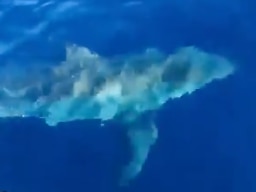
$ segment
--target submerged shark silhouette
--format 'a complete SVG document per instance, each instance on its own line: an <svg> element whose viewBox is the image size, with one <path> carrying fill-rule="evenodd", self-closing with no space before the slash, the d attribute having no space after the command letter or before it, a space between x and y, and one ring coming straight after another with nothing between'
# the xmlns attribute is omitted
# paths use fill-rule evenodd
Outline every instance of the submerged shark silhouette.
<svg viewBox="0 0 256 192"><path fill-rule="evenodd" d="M109 120L115 120L122 123L129 139L132 152L132 157L129 164L123 168L122 174L120 180L120 184L126 184L140 172L153 144L155 143L158 136L157 126L154 123L154 115L157 109L161 106L169 99L179 98L185 94L190 94L194 91L202 87L216 79L222 79L233 73L235 69L233 64L226 59L215 54L207 53L195 47L184 47L169 55L163 53L156 49L147 49L144 53L119 56L110 58L106 58L90 51L88 48L73 45L66 48L66 60L59 65L51 66L36 66L24 68L15 65L15 68L19 70L13 70L13 66L0 69L0 117L25 117L32 116L45 119L48 125L53 126L61 122L65 122L80 119L99 119L103 122Z"/></svg>

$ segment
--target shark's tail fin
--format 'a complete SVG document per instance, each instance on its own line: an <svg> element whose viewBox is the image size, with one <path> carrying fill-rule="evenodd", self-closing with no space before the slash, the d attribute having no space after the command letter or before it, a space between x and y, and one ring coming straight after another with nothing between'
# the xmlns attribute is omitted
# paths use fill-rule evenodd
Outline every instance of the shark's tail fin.
<svg viewBox="0 0 256 192"><path fill-rule="evenodd" d="M141 114L136 118L129 122L126 122L125 126L127 127L127 134L131 148L131 158L128 164L123 169L120 181L120 185L127 185L129 182L131 180L139 174L147 158L150 151L151 146L155 143L156 140L158 135L158 131L154 123L154 114L151 112L146 112L142 114Z"/></svg>

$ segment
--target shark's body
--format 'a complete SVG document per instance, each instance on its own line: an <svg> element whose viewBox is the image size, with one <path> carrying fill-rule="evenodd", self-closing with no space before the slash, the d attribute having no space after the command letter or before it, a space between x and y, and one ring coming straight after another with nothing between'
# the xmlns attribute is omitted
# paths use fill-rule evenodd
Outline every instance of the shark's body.
<svg viewBox="0 0 256 192"><path fill-rule="evenodd" d="M180 97L185 94L189 94L205 85L215 79L221 79L227 76L233 72L234 68L230 62L224 58L213 54L209 54L193 47L188 47L182 48L172 55L166 55L154 49L150 49L141 54L119 57L108 59L91 52L86 48L72 46L67 49L67 57L65 61L59 65L51 67L41 68L24 75L18 75L8 78L2 75L0 85L2 89L0 91L0 116L5 117L20 116L24 117L29 116L33 116L43 118L50 125L55 125L60 122L65 122L80 119L99 119L103 121L114 119L124 124L126 128L128 137L132 148L133 154L131 161L124 169L121 180L122 184L127 182L138 174L148 155L151 146L155 141L157 137L157 129L154 123L154 118L150 115L144 118L149 111L156 110L169 99Z"/></svg>

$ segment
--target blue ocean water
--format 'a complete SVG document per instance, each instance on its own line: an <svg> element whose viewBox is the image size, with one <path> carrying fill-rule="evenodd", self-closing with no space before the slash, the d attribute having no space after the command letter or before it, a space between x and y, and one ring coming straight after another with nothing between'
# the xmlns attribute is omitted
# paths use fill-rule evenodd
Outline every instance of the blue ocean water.
<svg viewBox="0 0 256 192"><path fill-rule="evenodd" d="M0 189L12 192L104 191L156 191L239 192L256 191L256 145L255 96L254 53L256 49L256 26L255 5L249 1L207 1L191 0L123 2L117 1L80 1L78 7L72 8L74 2L59 1L45 7L43 1L19 1L0 3L0 59L1 65L19 61L20 65L29 65L39 61L46 61L53 64L63 59L65 44L74 43L85 46L105 56L141 50L148 47L156 47L168 53L181 46L192 45L229 57L239 67L236 74L228 78L211 84L189 95L176 100L168 101L157 113L157 124L159 128L159 138L153 147L142 171L129 186L122 188L117 185L120 166L126 162L129 155L129 148L123 132L118 125L109 125L102 130L97 121L78 121L61 124L54 128L47 126L41 119L29 118L0 119Z"/></svg>

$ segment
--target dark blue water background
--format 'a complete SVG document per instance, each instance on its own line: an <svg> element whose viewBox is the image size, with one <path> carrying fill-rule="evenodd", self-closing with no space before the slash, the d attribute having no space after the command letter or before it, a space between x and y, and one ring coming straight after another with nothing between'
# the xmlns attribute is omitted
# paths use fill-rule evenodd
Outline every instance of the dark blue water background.
<svg viewBox="0 0 256 192"><path fill-rule="evenodd" d="M0 57L2 65L10 60L25 63L31 63L42 60L54 63L64 58L64 43L75 43L85 46L106 56L139 51L149 47L156 47L166 52L170 52L178 47L186 45L195 45L206 50L221 54L233 60L238 66L239 70L235 75L225 80L214 83L201 90L177 100L170 101L159 110L156 122L159 128L159 140L153 148L142 172L128 188L119 188L116 184L120 167L128 158L127 145L124 134L118 125L109 125L102 130L99 126L97 121L81 121L62 124L55 128L47 127L42 120L34 119L0 119L0 188L12 192L68 192L72 191L103 192L127 191L134 192L158 192L256 192L256 90L255 62L256 44L256 5L253 1L225 0L206 1L192 0L173 1L145 1L142 6L126 9L120 9L120 1L95 1L94 6L109 9L106 13L98 15L90 14L84 16L68 17L52 24L41 34L28 40L9 52ZM11 33L6 32L5 26L28 26L39 22L41 18L35 17L25 8L14 8L0 24L0 39L8 41L13 38ZM49 41L49 35L54 39Z"/></svg>

